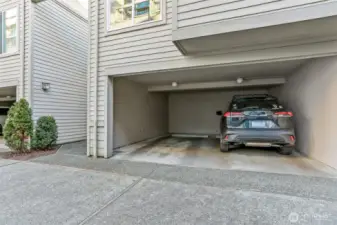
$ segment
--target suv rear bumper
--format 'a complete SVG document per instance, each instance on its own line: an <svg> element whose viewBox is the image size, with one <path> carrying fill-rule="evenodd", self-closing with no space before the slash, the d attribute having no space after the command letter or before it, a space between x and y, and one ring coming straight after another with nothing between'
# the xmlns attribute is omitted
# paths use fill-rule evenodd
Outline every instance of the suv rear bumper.
<svg viewBox="0 0 337 225"><path fill-rule="evenodd" d="M235 144L259 143L267 143L273 145L278 145L283 146L287 145L294 146L295 144L295 135L293 129L261 129L227 129L222 136L222 141Z"/></svg>

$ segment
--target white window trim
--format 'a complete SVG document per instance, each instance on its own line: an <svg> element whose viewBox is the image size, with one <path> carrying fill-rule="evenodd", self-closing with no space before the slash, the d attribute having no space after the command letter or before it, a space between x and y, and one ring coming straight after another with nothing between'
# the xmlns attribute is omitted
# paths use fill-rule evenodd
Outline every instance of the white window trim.
<svg viewBox="0 0 337 225"><path fill-rule="evenodd" d="M156 26L165 25L166 23L166 1L168 0L161 0L161 20L153 21L144 23L136 24L127 27L112 29L110 29L110 15L111 17L110 11L110 7L109 0L105 0L105 27L104 25L105 32L105 36L111 35L128 32L152 27ZM134 16L132 16L132 21L134 18Z"/></svg>
<svg viewBox="0 0 337 225"><path fill-rule="evenodd" d="M17 8L17 21L16 26L17 24L16 35L16 44L17 46L16 51L12 52L10 52L0 53L0 58L3 58L19 54L20 52L20 16L20 9L19 5L14 5L16 6L10 6L3 9L0 9L0 12L3 13L9 10ZM5 28L3 25L1 35L5 38L4 34ZM0 43L2 46L3 48L3 41L4 40L0 39ZM3 15L4 14L0 15L3 16Z"/></svg>

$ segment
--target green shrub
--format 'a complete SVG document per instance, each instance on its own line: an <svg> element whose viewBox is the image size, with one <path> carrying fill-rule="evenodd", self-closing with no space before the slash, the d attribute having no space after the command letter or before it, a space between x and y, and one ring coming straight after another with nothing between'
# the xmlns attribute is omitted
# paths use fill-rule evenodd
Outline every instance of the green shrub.
<svg viewBox="0 0 337 225"><path fill-rule="evenodd" d="M24 152L28 151L29 144L29 140L32 135L33 129L32 113L28 103L25 99L21 99L21 100L15 103L10 109L5 123L4 130L4 137L6 145L13 150L20 152Z"/></svg>
<svg viewBox="0 0 337 225"><path fill-rule="evenodd" d="M43 116L39 118L37 122L33 140L32 147L34 148L43 150L50 149L55 145L58 138L58 130L55 119L51 116Z"/></svg>

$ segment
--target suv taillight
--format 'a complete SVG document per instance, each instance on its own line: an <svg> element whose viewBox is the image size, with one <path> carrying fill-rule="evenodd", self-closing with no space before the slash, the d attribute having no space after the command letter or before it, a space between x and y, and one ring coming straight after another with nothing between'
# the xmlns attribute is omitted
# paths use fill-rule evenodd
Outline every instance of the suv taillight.
<svg viewBox="0 0 337 225"><path fill-rule="evenodd" d="M243 117L244 116L243 113L239 112L226 112L224 115L224 117Z"/></svg>
<svg viewBox="0 0 337 225"><path fill-rule="evenodd" d="M289 111L285 111L283 112L275 112L274 115L281 116L287 116L292 117L293 115L293 113Z"/></svg>

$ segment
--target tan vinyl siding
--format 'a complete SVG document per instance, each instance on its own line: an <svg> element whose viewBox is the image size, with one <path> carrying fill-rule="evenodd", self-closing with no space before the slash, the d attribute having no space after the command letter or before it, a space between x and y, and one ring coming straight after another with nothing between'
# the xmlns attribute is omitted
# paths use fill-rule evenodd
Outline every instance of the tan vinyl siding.
<svg viewBox="0 0 337 225"><path fill-rule="evenodd" d="M166 18L167 22L166 24L139 30L112 35L106 35L104 22L105 18L104 0L100 0L99 27L99 71L108 66L121 65L150 61L154 61L160 59L168 59L182 56L181 54L177 49L172 42L172 1L168 0L166 3Z"/></svg>
<svg viewBox="0 0 337 225"><path fill-rule="evenodd" d="M221 0L223 1L215 0L202 1L198 0L178 0L178 28L190 27L191 26L201 25L207 23L216 22L260 14L265 13L269 13L274 11L285 10L290 8L299 7L304 7L311 4L322 2L327 0L257 0Z"/></svg>
<svg viewBox="0 0 337 225"><path fill-rule="evenodd" d="M106 70L108 67L110 71L123 67L129 67L167 61L185 59L187 58L193 60L195 56L183 56L172 41L172 29L193 26L253 15L265 13L297 7L304 7L308 5L323 2L323 0L223 0L166 0L166 24L124 32L121 30L117 33L110 33L106 31L106 10L105 0L90 0L89 12L90 28L90 63L88 105L88 125L89 129L88 138L89 153L93 154L96 149L100 157L104 155L105 142L104 138L105 114L104 104L106 91L105 89L106 81ZM172 10L173 1L177 1L178 9ZM172 18L172 11L177 12L179 18ZM177 23L178 27L173 27L172 23L174 19L178 19ZM97 124L97 132L94 131ZM117 70L114 74L118 74Z"/></svg>
<svg viewBox="0 0 337 225"><path fill-rule="evenodd" d="M32 72L33 76L33 117L35 121L41 116L48 115L53 115L56 119L59 131L59 143L64 143L82 140L86 139L86 112L87 100L86 102L87 88L88 32L88 25L87 21L72 12L61 4L54 0L49 0L35 5L34 14L33 34L34 42L32 50L33 56L32 62L33 62ZM41 88L41 82L50 83L51 87L50 91L44 92Z"/></svg>

